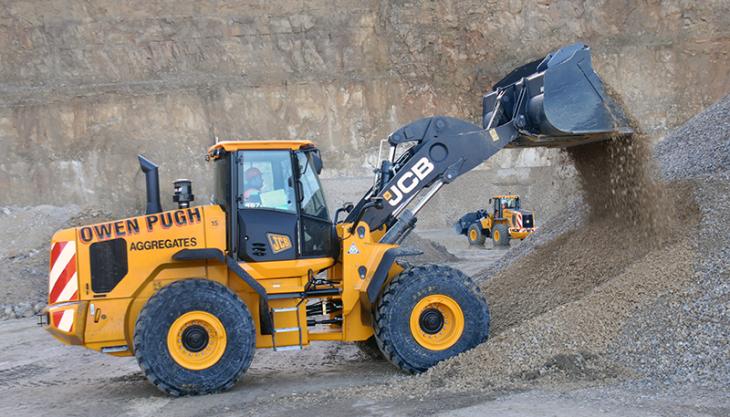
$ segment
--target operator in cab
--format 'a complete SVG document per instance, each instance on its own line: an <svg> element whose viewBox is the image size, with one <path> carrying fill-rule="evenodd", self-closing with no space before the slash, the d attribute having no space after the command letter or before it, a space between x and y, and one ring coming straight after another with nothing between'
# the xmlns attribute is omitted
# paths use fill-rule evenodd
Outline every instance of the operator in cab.
<svg viewBox="0 0 730 417"><path fill-rule="evenodd" d="M261 205L261 190L264 186L262 172L257 167L251 167L246 170L244 176L244 205L251 208L260 207Z"/></svg>

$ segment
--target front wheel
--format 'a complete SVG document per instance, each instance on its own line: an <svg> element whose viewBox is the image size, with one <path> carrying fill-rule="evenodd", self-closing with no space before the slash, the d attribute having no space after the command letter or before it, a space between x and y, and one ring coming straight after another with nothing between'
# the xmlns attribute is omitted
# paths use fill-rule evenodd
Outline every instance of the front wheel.
<svg viewBox="0 0 730 417"><path fill-rule="evenodd" d="M227 390L233 386L250 365L254 356L256 331L249 311L239 297L226 287L216 282L200 279L189 279L175 282L163 288L150 298L142 310L136 322L134 340L135 355L140 366L149 380L161 390L173 396L205 394Z"/></svg>
<svg viewBox="0 0 730 417"><path fill-rule="evenodd" d="M504 224L498 224L494 226L492 234L493 241L495 246L500 246L502 247L509 246L509 242L510 238L508 225Z"/></svg>
<svg viewBox="0 0 730 417"><path fill-rule="evenodd" d="M376 340L385 357L399 368L412 373L422 372L443 360L473 348L487 340L490 320L488 307L478 288L468 276L453 268L431 265L415 267L405 271L391 281L376 305L375 320Z"/></svg>
<svg viewBox="0 0 730 417"><path fill-rule="evenodd" d="M485 241L485 237L482 230L481 226L476 223L472 223L469 227L467 231L467 235L469 244L476 246L483 245Z"/></svg>

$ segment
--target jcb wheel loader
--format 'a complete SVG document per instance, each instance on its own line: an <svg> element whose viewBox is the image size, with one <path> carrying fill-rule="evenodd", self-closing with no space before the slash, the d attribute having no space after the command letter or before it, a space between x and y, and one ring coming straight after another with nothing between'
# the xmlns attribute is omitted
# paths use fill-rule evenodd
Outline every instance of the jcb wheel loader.
<svg viewBox="0 0 730 417"><path fill-rule="evenodd" d="M482 246L487 238L491 238L495 246L508 246L511 239L518 239L522 240L535 231L534 218L532 213L522 209L519 196L515 195L499 195L489 199L489 203L493 205L492 211L482 209L465 214L454 225L454 230L459 234L466 235L469 245Z"/></svg>
<svg viewBox="0 0 730 417"><path fill-rule="evenodd" d="M256 347L295 351L315 341L374 342L389 361L407 372L422 372L440 361L477 346L487 339L490 319L486 301L470 278L452 267L432 265L405 267L400 258L418 253L399 245L416 224L416 215L438 191L506 146L569 146L630 132L621 114L615 111L591 65L588 47L576 43L514 71L483 98L484 118L482 127L450 117L430 117L405 125L388 136L389 149L372 186L357 204L343 206L330 217L318 176L323 166L318 151L309 140L217 142L207 151L215 172L214 204L195 206L190 181L175 181L175 210L161 211L157 167L140 155L147 186L147 212L141 216L58 231L52 239L48 306L40 317L50 333L61 341L118 356L134 355L149 381L170 395L208 394L231 388L250 365Z"/></svg>

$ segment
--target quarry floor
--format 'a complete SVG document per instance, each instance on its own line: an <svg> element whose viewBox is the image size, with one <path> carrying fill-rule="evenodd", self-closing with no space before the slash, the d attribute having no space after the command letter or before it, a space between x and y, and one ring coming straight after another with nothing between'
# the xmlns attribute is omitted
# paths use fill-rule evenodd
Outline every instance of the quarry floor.
<svg viewBox="0 0 730 417"><path fill-rule="evenodd" d="M378 387L409 376L402 374L386 361L375 361L364 355L353 345L334 343L315 344L299 352L257 351L251 368L233 390L222 394L199 397L171 398L161 393L144 378L134 358L117 358L76 347L65 346L55 341L31 319L0 321L0 415L13 416L105 415L138 416L285 415L294 412L302 416L374 415L511 416L730 416L730 398L723 392L695 390L685 387L648 388L641 385L562 384L541 387L483 390L477 393L443 396L436 389L430 398L372 398L348 394L348 389L365 385ZM464 239L446 230L427 230L418 234L441 243L459 258L453 265L472 275L500 258L506 250L490 248L469 248Z"/></svg>
<svg viewBox="0 0 730 417"><path fill-rule="evenodd" d="M552 416L648 417L659 416L725 416L730 414L730 400L726 393L683 390L679 393L650 389L639 390L622 386L600 386L578 387L571 385L521 390L504 390L459 396L440 396L435 391L432 399L394 398L384 400L337 395L339 389L361 385L377 385L394 378L405 378L388 362L370 360L351 345L328 343L313 345L300 352L257 351L253 364L242 380L230 392L200 397L171 398L161 393L143 377L134 358L117 358L57 343L31 319L0 321L0 349L3 353L0 363L0 416L89 416L106 415L129 416L232 416L237 415L282 416L296 411L299 416L384 415L493 416L511 417Z"/></svg>

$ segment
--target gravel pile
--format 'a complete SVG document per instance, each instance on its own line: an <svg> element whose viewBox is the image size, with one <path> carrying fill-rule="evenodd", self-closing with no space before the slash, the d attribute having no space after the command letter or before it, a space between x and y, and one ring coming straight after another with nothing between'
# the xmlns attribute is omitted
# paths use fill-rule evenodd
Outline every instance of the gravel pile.
<svg viewBox="0 0 730 417"><path fill-rule="evenodd" d="M664 178L676 180L686 180L690 179L711 180L713 175L725 173L730 169L730 95L692 118L685 124L671 133L655 147L655 155ZM722 182L722 178L717 178Z"/></svg>
<svg viewBox="0 0 730 417"><path fill-rule="evenodd" d="M83 210L76 206L59 207L47 206L38 206L34 207L7 207L0 209L0 226L6 243L0 250L0 259L5 269L4 279L0 279L0 320L29 317L38 312L45 306L48 289L48 276L50 249L50 238L55 231L71 227L102 222L110 218L110 213L94 210Z"/></svg>
<svg viewBox="0 0 730 417"><path fill-rule="evenodd" d="M627 356L632 366L654 379L667 383L691 383L695 385L717 385L730 388L730 233L728 228L730 218L730 95L695 117L668 136L656 146L655 155L664 178L670 181L687 181L691 183L700 213L699 229L693 231L698 239L698 255L693 262L694 275L692 285L676 296L659 299L655 304L647 306L629 325L617 344L632 355Z"/></svg>
<svg viewBox="0 0 730 417"><path fill-rule="evenodd" d="M408 263L416 264L431 263L439 264L459 261L459 258L448 251L443 245L431 240L420 236L415 233L410 233L401 246L405 248L418 250L424 253L420 255L406 257L402 259Z"/></svg>

